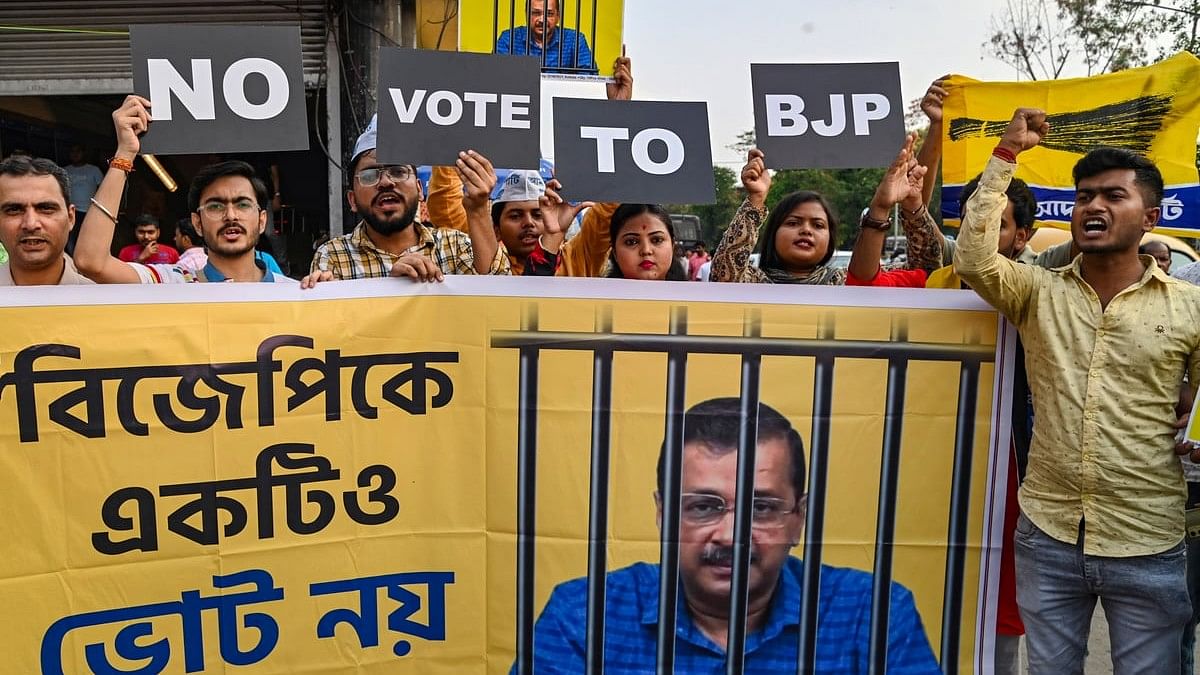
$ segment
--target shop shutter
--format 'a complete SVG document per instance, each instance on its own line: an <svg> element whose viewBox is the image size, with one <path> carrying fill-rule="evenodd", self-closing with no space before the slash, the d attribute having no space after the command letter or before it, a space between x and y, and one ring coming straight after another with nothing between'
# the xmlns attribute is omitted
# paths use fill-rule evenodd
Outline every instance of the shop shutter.
<svg viewBox="0 0 1200 675"><path fill-rule="evenodd" d="M57 0L0 3L0 95L89 94L123 94L133 90L127 32L129 24L178 23L300 24L306 88L315 88L321 83L326 41L326 0Z"/></svg>

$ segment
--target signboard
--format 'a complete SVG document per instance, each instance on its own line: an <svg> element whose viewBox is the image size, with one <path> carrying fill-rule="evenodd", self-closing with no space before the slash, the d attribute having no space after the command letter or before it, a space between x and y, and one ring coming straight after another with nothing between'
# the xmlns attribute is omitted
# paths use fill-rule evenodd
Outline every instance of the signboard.
<svg viewBox="0 0 1200 675"><path fill-rule="evenodd" d="M904 138L904 103L902 99L898 63L803 64L751 64L756 144L764 153L767 167L780 169L801 168L854 168L885 167L891 164Z"/></svg>
<svg viewBox="0 0 1200 675"><path fill-rule="evenodd" d="M386 164L423 164L453 166L460 151L475 150L488 158L495 167L539 166L539 130L540 82L536 60L526 57L502 57L398 48L385 48L381 50L378 87L379 105L378 160Z"/></svg>
<svg viewBox="0 0 1200 675"><path fill-rule="evenodd" d="M635 101L606 101L586 99L555 98L553 102L556 176L565 187L570 198L617 202L706 204L714 202L715 194L707 110L706 103Z"/></svg>
<svg viewBox="0 0 1200 675"><path fill-rule="evenodd" d="M135 93L150 99L152 124L141 140L143 153L188 154L306 150L309 146L299 26L172 25L130 25L130 45Z"/></svg>

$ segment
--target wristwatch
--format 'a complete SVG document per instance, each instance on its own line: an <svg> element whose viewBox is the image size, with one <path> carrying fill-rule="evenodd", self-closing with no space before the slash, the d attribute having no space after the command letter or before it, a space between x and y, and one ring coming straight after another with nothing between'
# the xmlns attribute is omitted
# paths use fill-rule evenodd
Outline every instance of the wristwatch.
<svg viewBox="0 0 1200 675"><path fill-rule="evenodd" d="M870 217L869 210L863 212L860 222L860 228L867 229L872 229L880 231L885 231L891 228L891 223L890 219L876 220Z"/></svg>

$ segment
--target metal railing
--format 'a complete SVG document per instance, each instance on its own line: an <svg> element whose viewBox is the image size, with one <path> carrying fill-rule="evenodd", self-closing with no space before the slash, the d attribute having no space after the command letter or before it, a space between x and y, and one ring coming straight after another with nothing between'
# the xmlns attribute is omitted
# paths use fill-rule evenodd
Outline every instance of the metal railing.
<svg viewBox="0 0 1200 675"><path fill-rule="evenodd" d="M604 636L612 371L613 354L619 352L667 354L667 366L662 519L660 546L659 622L657 628L657 673L674 673L679 575L679 510L688 355L717 354L741 356L740 399L741 419L737 467L734 543L726 671L731 675L743 672L748 593L751 523L761 362L763 356L814 357L815 363L797 673L814 672L835 362L840 358L887 360L888 373L873 578L869 657L872 673L885 673L903 418L909 361L939 361L960 363L959 387L948 531L940 659L944 673L958 672L973 449L980 366L995 359L994 345L910 342L904 320L894 320L891 341L835 339L833 317L824 318L814 339L762 337L759 311L747 310L741 337L688 335L686 307L672 309L668 334L613 333L611 308L598 309L595 333L539 331L536 307L527 307L520 331L492 331L491 347L519 349L519 382L518 386L516 674L533 674L538 361L541 351L581 351L593 353L593 384L586 621L588 675L604 672Z"/></svg>

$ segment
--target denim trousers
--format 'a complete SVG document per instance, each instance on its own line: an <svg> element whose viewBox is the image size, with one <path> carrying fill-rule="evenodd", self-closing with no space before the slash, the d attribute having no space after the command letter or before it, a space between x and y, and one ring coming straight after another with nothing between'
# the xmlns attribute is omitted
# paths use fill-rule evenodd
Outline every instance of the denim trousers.
<svg viewBox="0 0 1200 675"><path fill-rule="evenodd" d="M1114 675L1141 673L1177 673L1180 669L1181 635L1192 613L1186 578L1186 554L1184 541L1160 554L1118 558L1083 554L1082 530L1076 543L1065 543L1048 536L1021 513L1014 535L1018 606L1025 626L1030 675L1073 675L1083 673L1090 627L1097 599L1101 602L1108 622Z"/></svg>
<svg viewBox="0 0 1200 675"><path fill-rule="evenodd" d="M1194 671L1195 634L1197 626L1200 622L1200 537L1195 537L1190 535L1185 539L1188 559L1187 570L1187 586L1189 595L1192 602L1192 613L1185 627L1181 647L1181 675L1192 675Z"/></svg>

